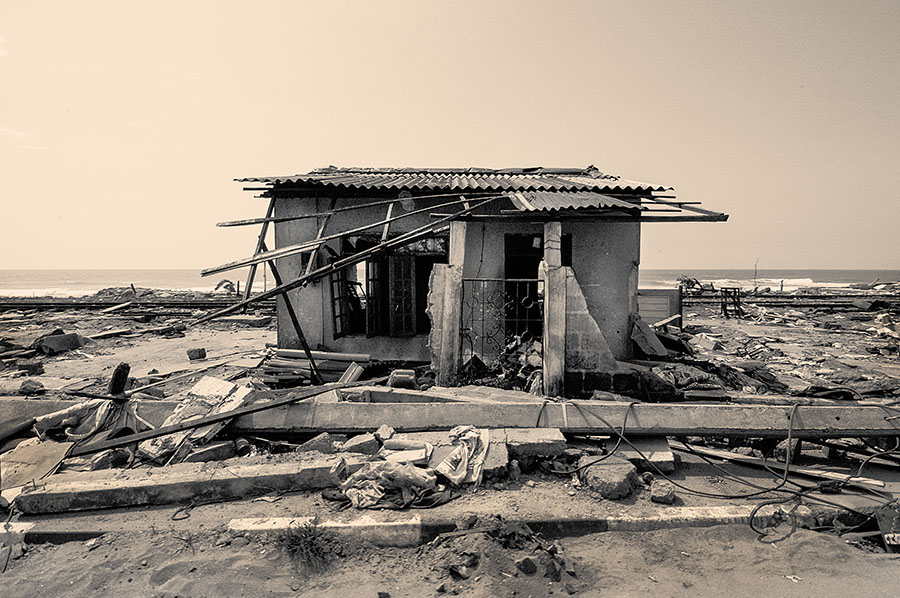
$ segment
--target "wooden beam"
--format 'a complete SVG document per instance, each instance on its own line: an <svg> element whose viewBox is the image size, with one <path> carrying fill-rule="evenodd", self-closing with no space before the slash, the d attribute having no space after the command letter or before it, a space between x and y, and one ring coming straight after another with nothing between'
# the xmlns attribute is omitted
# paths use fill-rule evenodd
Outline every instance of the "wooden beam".
<svg viewBox="0 0 900 598"><path fill-rule="evenodd" d="M283 291L280 295L299 341L309 363L311 380L315 384L322 384L323 380L318 370L298 317L287 293L287 291ZM272 272L277 286L281 286L283 281L274 261L270 261L269 266ZM267 248L264 241L261 247L263 251Z"/></svg>
<svg viewBox="0 0 900 598"><path fill-rule="evenodd" d="M390 223L392 216L395 203L390 203L387 208L385 222L382 233L381 240L383 242L387 240L389 235Z"/></svg>
<svg viewBox="0 0 900 598"><path fill-rule="evenodd" d="M260 253L265 245L265 240L268 229L269 219L274 211L276 199L273 197L269 202L263 224L260 231L254 255ZM250 268L245 286L243 297L244 300L249 299L258 264L253 264Z"/></svg>
<svg viewBox="0 0 900 598"><path fill-rule="evenodd" d="M669 444L673 449L686 453L692 452L709 457L738 463L754 467L763 468L767 467L773 470L784 472L785 465L773 459L765 460L752 456L742 455L728 451L711 448L687 445L674 441ZM790 473L803 475L833 481L846 482L851 486L861 486L865 488L884 488L884 481L863 477L857 477L819 469L797 466L792 464L789 468Z"/></svg>
<svg viewBox="0 0 900 598"><path fill-rule="evenodd" d="M322 239L325 230L329 222L335 206L338 198L333 198L330 203L329 211L325 216L318 230L316 239L318 240ZM317 245L309 255L305 274L309 274L313 270L316 265L318 255L321 245Z"/></svg>
<svg viewBox="0 0 900 598"><path fill-rule="evenodd" d="M365 261L370 256L394 247L410 243L433 234L442 224L458 218L476 209L503 197L504 196L494 196L462 210L441 220L419 227L390 240L322 267L307 275L302 276L255 296L222 309L193 321L189 325L193 326L219 317L241 309L246 305L264 300L322 278L339 269Z"/></svg>
<svg viewBox="0 0 900 598"><path fill-rule="evenodd" d="M329 241L349 236L418 214L430 211L432 209L465 203L468 200L455 200L434 206L408 212L383 220L298 244L283 247L267 252L257 252L252 256L201 271L202 277L268 261L308 251ZM499 198L504 196L495 196Z"/></svg>

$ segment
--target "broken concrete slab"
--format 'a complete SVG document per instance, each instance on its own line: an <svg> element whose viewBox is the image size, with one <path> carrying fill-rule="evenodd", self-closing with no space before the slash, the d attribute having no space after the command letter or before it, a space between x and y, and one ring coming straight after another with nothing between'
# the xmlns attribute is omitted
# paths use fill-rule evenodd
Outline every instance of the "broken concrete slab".
<svg viewBox="0 0 900 598"><path fill-rule="evenodd" d="M324 432L306 442L300 445L297 449L298 452L317 451L326 454L332 454L340 451L343 445L347 440L348 436Z"/></svg>
<svg viewBox="0 0 900 598"><path fill-rule="evenodd" d="M0 490L5 490L26 484L34 480L38 480L55 469L66 455L73 443L69 442L40 441L36 438L30 438L21 443L15 448L0 455L0 470L3 474L0 478Z"/></svg>
<svg viewBox="0 0 900 598"><path fill-rule="evenodd" d="M352 437L344 443L340 449L344 452L348 452L372 455L376 454L380 448L380 443L372 433L365 433Z"/></svg>
<svg viewBox="0 0 900 598"><path fill-rule="evenodd" d="M630 444L621 443L615 454L626 459L636 466L639 472L649 471L654 473L659 472L667 474L675 472L676 466L676 458L669 445L668 440L664 437L645 437L641 438L629 439Z"/></svg>
<svg viewBox="0 0 900 598"><path fill-rule="evenodd" d="M336 472L345 465L352 474L364 464L364 458L348 456L342 457L309 453L281 455L277 460L262 456L237 458L221 462L199 463L184 463L152 469L87 472L54 475L37 487L28 487L18 496L16 505L25 514L56 513L82 510L211 501L252 496L269 493L319 489L337 486L340 482Z"/></svg>
<svg viewBox="0 0 900 598"><path fill-rule="evenodd" d="M251 397L252 389L208 376L204 377L188 391L185 397L162 425L168 426L210 415L227 412L244 406ZM172 462L178 462L189 454L192 448L209 442L228 422L224 421L190 430L186 430L143 441L138 446L138 451L148 459L159 461L171 455Z"/></svg>
<svg viewBox="0 0 900 598"><path fill-rule="evenodd" d="M503 430L506 438L506 444L510 454L515 458L530 457L536 457L553 458L559 456L566 448L566 439L558 428L507 428Z"/></svg>
<svg viewBox="0 0 900 598"><path fill-rule="evenodd" d="M42 337L35 341L32 348L37 349L46 354L50 355L80 348L85 345L86 339L78 334L72 333L64 334L54 334Z"/></svg>
<svg viewBox="0 0 900 598"><path fill-rule="evenodd" d="M620 457L613 455L598 462L598 457L584 456L578 461L578 467L582 468L580 476L583 484L600 493L603 498L610 499L620 499L629 496L640 484L635 467L628 461Z"/></svg>

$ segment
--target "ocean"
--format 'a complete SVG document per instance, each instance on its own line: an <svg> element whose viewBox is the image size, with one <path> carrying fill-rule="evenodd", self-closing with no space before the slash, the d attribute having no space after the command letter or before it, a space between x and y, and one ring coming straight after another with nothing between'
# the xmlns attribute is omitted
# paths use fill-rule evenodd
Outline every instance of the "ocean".
<svg viewBox="0 0 900 598"><path fill-rule="evenodd" d="M0 296L33 297L49 296L60 297L91 295L105 288L130 286L171 290L213 291L217 284L225 279L244 284L247 274L245 269L205 278L201 277L198 269L125 269L121 270L85 269L81 270L0 270ZM785 291L811 287L826 288L841 288L851 284L900 281L900 270L758 270L755 280L753 269L685 269L673 270L641 269L639 284L640 288L673 288L679 276L689 276L704 282L711 282L717 287L741 287L747 289L768 287L778 291L782 284ZM263 290L263 285L272 286L271 276L264 277L260 268L254 290Z"/></svg>

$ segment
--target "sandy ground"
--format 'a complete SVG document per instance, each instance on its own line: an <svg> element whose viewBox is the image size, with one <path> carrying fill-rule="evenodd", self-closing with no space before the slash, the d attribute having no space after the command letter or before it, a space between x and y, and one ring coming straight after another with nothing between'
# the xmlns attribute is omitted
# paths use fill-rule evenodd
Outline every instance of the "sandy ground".
<svg viewBox="0 0 900 598"><path fill-rule="evenodd" d="M758 538L747 526L588 535L559 542L565 554L577 560L578 577L558 583L517 572L513 563L525 553L497 548L485 537L460 539L436 548L384 549L348 545L326 573L298 572L288 557L271 542L237 539L222 530L229 517L312 515L327 510L320 496L313 493L285 496L274 502L244 502L198 506L187 520L174 524L167 509L137 509L128 514L135 527L154 531L109 536L92 544L74 542L58 546L32 546L2 575L3 596L118 594L132 596L256 596L284 594L318 596L437 596L442 583L446 593L467 596L544 596L548 595L635 596L651 592L661 596L895 596L900 563L888 556L865 553L834 536L800 529L778 541ZM896 346L896 340L870 332L872 315L824 314L808 310L777 320L789 308L772 309L765 317L741 321L719 318L714 307L686 308L687 331L708 333L724 344L720 350L700 352L699 357L735 362L751 358L761 361L793 390L814 383L855 387L861 392L883 387L882 397L895 395L900 384L900 363L896 353L874 354L872 348ZM170 339L147 331L190 318L166 316L145 324L125 316L80 312L38 313L6 324L0 319L0 336L24 344L57 327L85 335L104 330L131 328L134 334L94 342L75 352L43 358L46 382L103 392L114 367L125 360L139 378L153 369L163 372L187 370L204 364L187 360L187 348L205 346L209 363L239 354L253 355L275 340L274 325L264 328L214 322ZM565 479L533 473L520 483L502 483L465 494L440 509L449 517L469 511L499 513L508 518L538 518L561 514L596 518L613 514L649 515L663 508L649 502L646 489L623 501L605 501ZM747 489L690 456L672 478L706 492L738 493ZM471 579L451 580L446 568L466 552L483 554ZM872 465L865 474L887 481L890 491L900 491L898 471ZM678 506L733 505L679 491ZM728 470L759 483L772 484L772 475L729 464ZM848 494L831 498L857 508L879 502L871 496ZM70 520L121 520L120 513L101 513L71 515ZM188 388L199 376L163 385L166 397ZM23 380L0 371L0 393L7 394ZM210 372L220 377L238 371L234 364ZM831 463L840 471L849 471L850 463Z"/></svg>
<svg viewBox="0 0 900 598"><path fill-rule="evenodd" d="M575 578L564 572L559 582L552 582L539 571L531 576L517 571L515 561L531 554L528 550L504 549L481 533L454 539L440 545L406 549L376 549L364 546L345 545L324 573L311 573L297 567L285 552L271 542L214 531L176 534L109 535L95 541L30 547L25 556L12 562L3 580L5 597L115 595L164 597L187 596L198 597L291 595L349 597L409 597L438 595L532 597L553 595L606 596L731 596L735 598L767 596L876 597L895 595L900 562L894 556L869 554L850 547L836 537L804 530L760 540L746 525L636 533L614 532L590 535L557 542L562 555L574 562ZM469 579L457 580L451 577L448 566L469 560L474 553L479 557Z"/></svg>

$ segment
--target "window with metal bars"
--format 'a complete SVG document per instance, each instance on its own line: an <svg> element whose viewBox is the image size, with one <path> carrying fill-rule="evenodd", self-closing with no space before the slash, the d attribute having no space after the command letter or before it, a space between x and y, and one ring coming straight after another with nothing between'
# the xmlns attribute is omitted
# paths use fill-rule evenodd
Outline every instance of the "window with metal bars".
<svg viewBox="0 0 900 598"><path fill-rule="evenodd" d="M351 266L332 274L331 281L333 327L335 338L355 334L398 337L429 333L431 323L426 313L429 276L434 263L447 262L446 243L443 239L429 239L429 243L414 247L407 247L393 254L376 256L357 266ZM352 248L351 252L360 251L366 247L365 241L358 241Z"/></svg>

